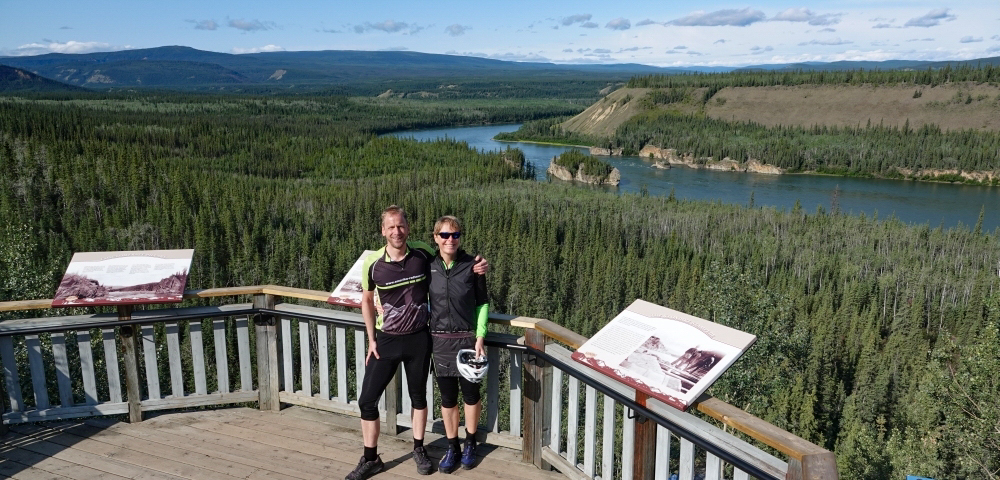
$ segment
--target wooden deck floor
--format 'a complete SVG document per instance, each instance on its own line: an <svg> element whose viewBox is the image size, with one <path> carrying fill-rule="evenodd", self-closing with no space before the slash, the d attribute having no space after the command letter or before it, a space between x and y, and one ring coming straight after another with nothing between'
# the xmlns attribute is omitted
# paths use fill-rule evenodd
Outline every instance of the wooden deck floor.
<svg viewBox="0 0 1000 480"><path fill-rule="evenodd" d="M138 424L99 419L12 426L0 443L0 478L33 479L241 479L342 479L356 464L362 451L358 419L297 407L289 407L276 414L245 408L158 414ZM451 475L471 480L503 478L517 480L567 478L556 472L545 472L520 462L521 452L485 444L479 446L480 463L472 470L458 470ZM396 480L426 478L417 474L411 457L412 443L405 432L400 438L382 436L379 448L387 469L373 478L377 480ZM435 463L443 453L444 439L439 435L427 434L428 450Z"/></svg>

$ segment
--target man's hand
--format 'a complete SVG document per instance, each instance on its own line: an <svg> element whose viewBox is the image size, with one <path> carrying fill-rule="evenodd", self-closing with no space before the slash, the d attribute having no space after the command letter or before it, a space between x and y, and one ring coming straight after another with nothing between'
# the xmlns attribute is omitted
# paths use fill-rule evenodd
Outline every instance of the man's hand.
<svg viewBox="0 0 1000 480"><path fill-rule="evenodd" d="M365 362L367 366L369 359L374 355L376 359L381 359L377 351L377 347L376 342L374 339L369 340L368 351Z"/></svg>
<svg viewBox="0 0 1000 480"><path fill-rule="evenodd" d="M489 269L489 262L484 258L478 255L475 258L475 264L473 267L473 272L479 275L484 275L488 273Z"/></svg>
<svg viewBox="0 0 1000 480"><path fill-rule="evenodd" d="M485 358L486 354L484 344L484 337L477 337L475 348L477 358Z"/></svg>

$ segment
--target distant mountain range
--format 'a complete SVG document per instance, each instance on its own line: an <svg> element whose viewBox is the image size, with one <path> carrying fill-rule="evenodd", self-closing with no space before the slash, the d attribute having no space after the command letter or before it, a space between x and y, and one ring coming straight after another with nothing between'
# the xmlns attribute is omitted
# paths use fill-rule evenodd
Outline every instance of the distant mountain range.
<svg viewBox="0 0 1000 480"><path fill-rule="evenodd" d="M744 70L812 70L934 68L947 64L978 63L1000 65L1000 57L960 62L934 62L910 61L808 63L730 67L662 68L638 64L561 64L503 61L476 57L392 51L313 51L231 54L203 51L181 45L155 48L84 54L49 54L34 56L0 57L0 64L22 70L66 85L98 90L143 87L175 89L224 89L241 86L276 87L280 88L334 86L408 79L481 78L493 81L514 78L549 79L591 77L595 74L618 80L645 74L671 74ZM3 69L0 74L0 92L32 86L12 69Z"/></svg>
<svg viewBox="0 0 1000 480"><path fill-rule="evenodd" d="M0 65L0 93L19 91L32 91L41 92L64 91L88 91L84 88L70 85L49 79L25 70L3 65Z"/></svg>

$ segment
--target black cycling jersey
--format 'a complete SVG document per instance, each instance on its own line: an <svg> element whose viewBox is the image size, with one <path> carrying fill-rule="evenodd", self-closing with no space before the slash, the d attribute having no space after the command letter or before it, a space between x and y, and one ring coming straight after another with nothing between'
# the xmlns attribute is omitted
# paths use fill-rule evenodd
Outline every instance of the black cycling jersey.
<svg viewBox="0 0 1000 480"><path fill-rule="evenodd" d="M384 246L368 257L363 264L362 275L362 288L366 291L375 291L375 301L381 306L383 314L377 316L375 328L387 333L398 335L412 333L426 328L428 319L428 293L430 264L434 255L433 249L427 243L416 241L407 241L407 253L401 261L391 261Z"/></svg>

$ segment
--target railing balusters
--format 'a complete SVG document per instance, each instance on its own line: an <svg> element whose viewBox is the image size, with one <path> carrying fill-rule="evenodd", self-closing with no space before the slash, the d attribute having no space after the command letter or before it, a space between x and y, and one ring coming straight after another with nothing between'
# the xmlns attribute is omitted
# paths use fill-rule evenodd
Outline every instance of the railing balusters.
<svg viewBox="0 0 1000 480"><path fill-rule="evenodd" d="M283 386L282 391L293 393L295 389L293 366L292 335L291 319L283 316L280 320L281 329L280 333L281 341L281 358L283 381Z"/></svg>
<svg viewBox="0 0 1000 480"><path fill-rule="evenodd" d="M213 339L216 361L216 367L217 389L218 393L230 393L229 375L226 338L226 330L225 332L226 323L225 319L216 319L212 321L213 335Z"/></svg>
<svg viewBox="0 0 1000 480"><path fill-rule="evenodd" d="M38 335L26 335L25 340L29 363L29 368L35 404L35 408L40 410L49 408L50 405L45 382L45 372L42 355L40 340Z"/></svg>
<svg viewBox="0 0 1000 480"><path fill-rule="evenodd" d="M20 412L25 409L20 384L13 344L13 338L9 336L0 337L0 357L3 365L5 388L11 406L12 412Z"/></svg>
<svg viewBox="0 0 1000 480"><path fill-rule="evenodd" d="M487 430L491 432L499 432L499 407L498 403L499 397L499 349L496 347L487 347L488 365L487 403Z"/></svg>
<svg viewBox="0 0 1000 480"><path fill-rule="evenodd" d="M601 471L601 476L602 480L610 480L614 479L614 455L615 431L615 403L613 399L603 394L603 427Z"/></svg>
<svg viewBox="0 0 1000 480"><path fill-rule="evenodd" d="M95 405L99 403L96 385L96 379L91 342L91 334L87 331L79 331L77 334L77 342L81 365L81 371L86 405Z"/></svg>
<svg viewBox="0 0 1000 480"><path fill-rule="evenodd" d="M72 389L72 380L71 380L64 333L62 332L56 332L51 335L52 349L61 407L71 407L74 403Z"/></svg>
<svg viewBox="0 0 1000 480"><path fill-rule="evenodd" d="M623 427L621 456L622 460L621 471L621 476L622 480L633 480L633 475L635 458L634 457L635 449L634 445L635 433L635 419L632 415L631 409L623 405Z"/></svg>
<svg viewBox="0 0 1000 480"><path fill-rule="evenodd" d="M321 323L317 323L316 327L317 337L317 352L319 383L319 395L321 399L326 400L331 399L330 388L329 336L326 324Z"/></svg>
<svg viewBox="0 0 1000 480"><path fill-rule="evenodd" d="M695 452L695 447L693 443L687 440L682 438L680 442L679 471L679 480L693 480L694 476Z"/></svg>
<svg viewBox="0 0 1000 480"><path fill-rule="evenodd" d="M749 474L743 471L736 468L734 468L734 471L733 480L750 480L750 478Z"/></svg>
<svg viewBox="0 0 1000 480"><path fill-rule="evenodd" d="M595 443L596 437L596 390L592 387L588 385L585 389L584 454L583 462L584 468L584 473L589 477L594 477L596 470L596 447Z"/></svg>
<svg viewBox="0 0 1000 480"><path fill-rule="evenodd" d="M312 396L311 352L310 337L310 326L308 321L301 321L298 323L299 343L299 357L302 394L306 396Z"/></svg>
<svg viewBox="0 0 1000 480"><path fill-rule="evenodd" d="M509 377L510 381L509 410L509 431L512 436L521 436L521 423L522 383L522 352L510 351Z"/></svg>
<svg viewBox="0 0 1000 480"><path fill-rule="evenodd" d="M251 365L252 359L250 345L249 318L243 317L236 320L239 359L240 365L240 378L241 380L240 391L245 392L254 391Z"/></svg>
<svg viewBox="0 0 1000 480"><path fill-rule="evenodd" d="M205 362L204 347L201 322L197 320L189 322L189 336L191 345L192 359L192 367L195 383L195 394L199 395L203 395L207 394L207 384Z"/></svg>
<svg viewBox="0 0 1000 480"><path fill-rule="evenodd" d="M115 328L102 328L102 339L105 361L109 394L109 401L112 403L120 403L123 401L121 385L121 378L118 360L118 351L116 343Z"/></svg>
<svg viewBox="0 0 1000 480"><path fill-rule="evenodd" d="M354 329L354 335L355 369L356 373L355 377L356 389L355 403L360 394L365 373L365 357L367 349L367 343L364 338L366 334L364 329Z"/></svg>
<svg viewBox="0 0 1000 480"><path fill-rule="evenodd" d="M723 476L723 464L720 458L710 453L706 453L706 469L705 480L722 480Z"/></svg>
<svg viewBox="0 0 1000 480"><path fill-rule="evenodd" d="M571 376L569 380L567 428L567 442L566 457L570 464L574 466L578 465L577 461L578 457L577 451L578 439L580 403L579 400L579 380L575 377Z"/></svg>
<svg viewBox="0 0 1000 480"><path fill-rule="evenodd" d="M550 438L549 447L557 453L561 453L561 439L562 407L562 370L558 369L553 369L552 376L552 391L551 400L552 398L551 411Z"/></svg>
<svg viewBox="0 0 1000 480"><path fill-rule="evenodd" d="M185 393L183 385L183 373L179 342L179 326L177 322L170 322L165 324L171 386L171 396L175 398L183 397Z"/></svg>
<svg viewBox="0 0 1000 480"><path fill-rule="evenodd" d="M670 474L670 445L671 439L669 430L660 425L657 425L656 434L655 472L655 478L659 479L664 478L668 478Z"/></svg>
<svg viewBox="0 0 1000 480"><path fill-rule="evenodd" d="M157 356L155 340L155 331L153 325L143 325L141 329L142 339L142 346L144 359L145 375L147 383L147 393L149 399L161 399L162 395L160 389Z"/></svg>
<svg viewBox="0 0 1000 480"><path fill-rule="evenodd" d="M335 327L336 347L336 359L337 381L337 398L339 402L346 405L348 403L347 380L347 359L348 353L346 349L346 329L343 327Z"/></svg>

